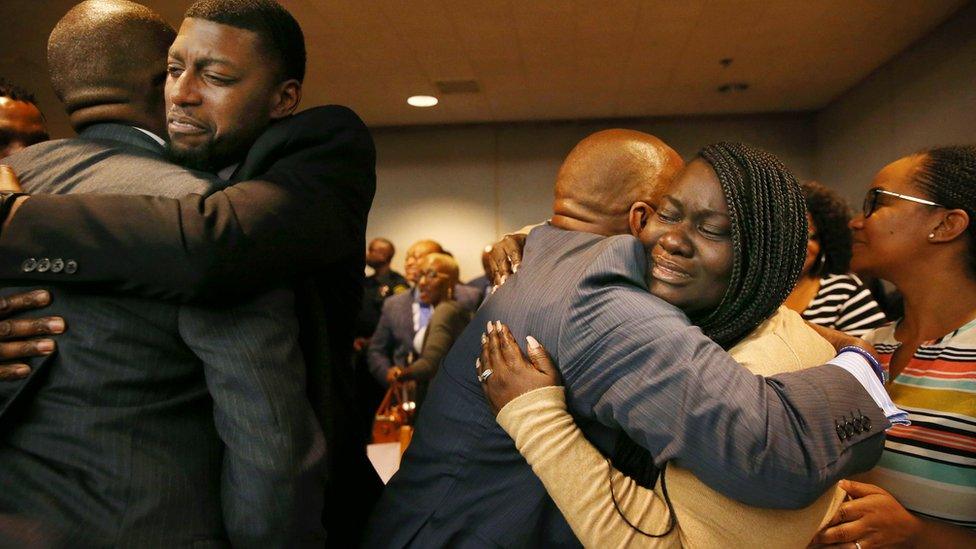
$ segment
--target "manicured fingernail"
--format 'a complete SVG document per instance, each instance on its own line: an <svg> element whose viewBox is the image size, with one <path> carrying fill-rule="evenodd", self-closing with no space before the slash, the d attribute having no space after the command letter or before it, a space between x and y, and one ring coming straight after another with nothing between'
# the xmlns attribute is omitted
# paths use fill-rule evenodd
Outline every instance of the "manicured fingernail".
<svg viewBox="0 0 976 549"><path fill-rule="evenodd" d="M487 335L483 333L481 336L481 344L483 345L487 344L488 340Z"/></svg>
<svg viewBox="0 0 976 549"><path fill-rule="evenodd" d="M500 280L500 284L498 285L501 285L505 283L507 279L507 275L502 275Z"/></svg>
<svg viewBox="0 0 976 549"><path fill-rule="evenodd" d="M25 376L29 374L31 370L28 366L22 365L21 366L15 367L12 371L14 375L21 376Z"/></svg>
<svg viewBox="0 0 976 549"><path fill-rule="evenodd" d="M498 287L497 285L493 285L491 288L491 294L495 293L497 291Z"/></svg>
<svg viewBox="0 0 976 549"><path fill-rule="evenodd" d="M51 297L49 292L45 290L38 290L31 295L38 305L45 305L50 302Z"/></svg>
<svg viewBox="0 0 976 549"><path fill-rule="evenodd" d="M496 319L495 324L495 328L500 334L502 331L502 325L499 320L498 322Z"/></svg>
<svg viewBox="0 0 976 549"><path fill-rule="evenodd" d="M487 333L489 334L493 333L494 327L493 329L493 325L491 321L490 320L487 324Z"/></svg>
<svg viewBox="0 0 976 549"><path fill-rule="evenodd" d="M512 266L512 270L513 274L517 273L517 272L519 268L520 264L516 263L515 262Z"/></svg>
<svg viewBox="0 0 976 549"><path fill-rule="evenodd" d="M480 357L478 358L476 358L476 370L477 368L480 372L481 366Z"/></svg>
<svg viewBox="0 0 976 549"><path fill-rule="evenodd" d="M46 353L50 353L54 351L55 347L55 341L48 339L37 341L36 348L39 352Z"/></svg>
<svg viewBox="0 0 976 549"><path fill-rule="evenodd" d="M46 325L49 330L54 333L62 333L65 328L65 324L63 319L59 318L55 318L47 321Z"/></svg>
<svg viewBox="0 0 976 549"><path fill-rule="evenodd" d="M533 350L538 348L541 346L537 340L532 336L527 336L526 339L529 349L533 349Z"/></svg>

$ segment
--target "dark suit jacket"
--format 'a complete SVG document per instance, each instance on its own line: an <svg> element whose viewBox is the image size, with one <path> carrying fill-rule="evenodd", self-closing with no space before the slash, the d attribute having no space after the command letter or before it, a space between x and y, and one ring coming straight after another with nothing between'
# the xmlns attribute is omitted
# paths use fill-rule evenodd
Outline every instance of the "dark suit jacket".
<svg viewBox="0 0 976 549"><path fill-rule="evenodd" d="M16 219L0 234L0 281L5 283L42 282L81 286L181 301L231 301L277 285L283 280L300 280L310 275L328 275L328 270L360 268L357 279L362 279L365 223L375 190L375 151L369 131L355 113L344 107L334 105L310 109L272 125L257 141L235 175L236 184L207 196L192 194L178 199L147 196L34 196L19 209ZM70 273L23 269L26 259L43 257L73 259L78 269Z"/></svg>
<svg viewBox="0 0 976 549"><path fill-rule="evenodd" d="M379 481L361 449L367 442L349 424L354 406L353 373L350 358L354 323L349 321L359 309L364 262L366 220L375 189L375 151L369 131L355 113L343 106L329 106L310 109L272 125L257 141L235 174L236 181L251 178L208 196L192 195L178 199L143 196L33 196L18 212L18 216L0 236L0 281L52 283L182 301L232 301L289 280L296 285L303 354L310 370L307 386L326 437L330 483L325 512L329 539L337 545L350 542L361 530L365 509L371 504L369 492L379 490ZM56 273L23 269L26 259L58 257L74 261L78 269ZM347 494L357 491L361 497L349 501Z"/></svg>
<svg viewBox="0 0 976 549"><path fill-rule="evenodd" d="M379 323L370 341L367 358L369 370L375 380L383 386L387 386L386 376L388 371L394 364L402 366L406 365L408 357L413 350L414 328L412 306L414 302L414 291L409 291L390 297L384 301Z"/></svg>
<svg viewBox="0 0 976 549"><path fill-rule="evenodd" d="M659 466L670 460L688 469L713 488L751 505L794 508L806 505L837 480L871 467L879 457L888 420L860 384L844 370L829 365L763 379L742 368L675 308L648 293L645 285L646 255L639 241L629 236L605 237L541 226L529 234L520 271L487 300L447 356L429 391L412 440L399 470L387 486L366 530L368 547L523 547L579 545L567 524L507 434L496 423L474 373L483 328L488 320L505 321L520 344L531 334L547 348L563 376L569 409L588 438L607 456L622 431L650 451ZM859 409L872 420L873 429L842 441L835 432L835 421Z"/></svg>
<svg viewBox="0 0 976 549"><path fill-rule="evenodd" d="M1 458L6 465L0 472L0 509L38 519L48 527L65 528L83 544L165 546L232 542L236 547L280 546L323 535L320 517L324 487L324 447L321 431L305 396L305 368L301 358L293 293L280 289L231 307L218 310L132 298L100 297L52 287L53 303L47 312L69 318L70 329L59 338L59 353L35 361L30 380L0 386ZM163 148L134 127L104 123L85 129L80 138L42 143L5 160L17 169L27 191L42 193L154 193L175 198L193 192L206 194L225 185L221 180L173 166L162 158Z"/></svg>

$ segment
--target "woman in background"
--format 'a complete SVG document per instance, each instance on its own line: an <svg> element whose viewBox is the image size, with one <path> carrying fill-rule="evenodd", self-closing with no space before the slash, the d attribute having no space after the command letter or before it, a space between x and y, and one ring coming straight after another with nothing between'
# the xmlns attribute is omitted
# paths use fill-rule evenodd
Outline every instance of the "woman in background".
<svg viewBox="0 0 976 549"><path fill-rule="evenodd" d="M441 253L431 253L423 258L419 266L420 276L417 285L419 299L422 303L431 305L433 309L429 323L416 334L414 341L414 360L407 366L392 366L387 375L388 382L399 380L403 381L412 380L418 382L416 402L420 405L426 392L426 387L437 372L444 358L457 338L471 320L472 314L455 302L453 293L459 279L459 267L454 257Z"/></svg>
<svg viewBox="0 0 976 549"><path fill-rule="evenodd" d="M864 338L874 344L891 377L887 389L895 404L907 412L912 424L889 429L879 465L849 485L852 501L844 503L832 523L815 541L824 544L865 549L882 546L976 547L976 146L938 148L905 157L883 168L875 177L865 197L861 214L852 221L854 248L853 269L892 282L904 297L904 318L867 334Z"/></svg>
<svg viewBox="0 0 976 549"><path fill-rule="evenodd" d="M817 182L807 182L802 184L807 209L808 237L805 261L800 279L785 303L787 307L799 313L807 321L859 337L887 322L885 315L870 291L857 276L850 272L852 249L851 230L848 226L851 219L848 207L836 193Z"/></svg>

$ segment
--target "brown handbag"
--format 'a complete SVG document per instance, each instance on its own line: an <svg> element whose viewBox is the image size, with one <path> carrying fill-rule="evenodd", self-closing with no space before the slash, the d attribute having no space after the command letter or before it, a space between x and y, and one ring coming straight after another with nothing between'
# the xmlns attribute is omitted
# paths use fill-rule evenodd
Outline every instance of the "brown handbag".
<svg viewBox="0 0 976 549"><path fill-rule="evenodd" d="M415 385L414 381L394 381L390 386L375 415L372 432L372 444L383 443L399 442L401 446L401 453L405 450L412 436L412 425L416 408L416 403L414 399Z"/></svg>

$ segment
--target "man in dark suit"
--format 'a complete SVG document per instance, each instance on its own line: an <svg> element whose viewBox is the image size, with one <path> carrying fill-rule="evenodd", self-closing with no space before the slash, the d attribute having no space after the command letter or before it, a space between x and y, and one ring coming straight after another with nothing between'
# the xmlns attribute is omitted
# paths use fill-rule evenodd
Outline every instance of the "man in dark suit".
<svg viewBox="0 0 976 549"><path fill-rule="evenodd" d="M615 444L623 432L650 452L657 467L669 461L689 469L713 488L751 505L790 508L805 506L841 477L871 468L879 456L888 419L869 390L885 393L878 376L864 381L845 370L852 365L824 366L765 379L750 374L693 326L680 311L648 293L646 283L647 257L641 242L630 235L629 214L632 203L649 202L658 183L669 180L683 163L674 151L650 135L618 130L598 133L577 145L558 173L552 222L531 232L519 270L484 305L451 350L429 392L412 441L399 470L388 485L369 522L367 547L523 547L579 545L564 519L506 433L498 426L484 399L474 367L487 321L503 320L520 339L532 334L549 349L564 378L569 409L588 438L606 455L616 458ZM837 432L837 424L860 409L870 428ZM834 361L853 361L856 375L874 376L872 369L857 353L844 353Z"/></svg>
<svg viewBox="0 0 976 549"><path fill-rule="evenodd" d="M41 522L84 545L211 545L280 546L324 540L321 515L324 486L324 440L308 399L292 290L281 288L228 308L212 309L131 298L96 297L54 287L51 311L72 319L72 329L60 337L60 352L34 363L34 376L20 384L2 386L2 459L0 509ZM176 33L157 15L140 5L121 0L81 3L68 12L50 35L48 58L53 85L82 137L32 146L6 160L19 171L28 190L40 193L149 193L174 197L196 192L206 195L227 183L211 175L188 171L165 161L160 96L166 52ZM77 268L69 258L38 261L37 269L61 271ZM282 116L295 107L284 103ZM129 48L104 47L126 42Z"/></svg>
<svg viewBox="0 0 976 549"><path fill-rule="evenodd" d="M384 238L375 238L369 242L366 257L366 264L373 269L373 274L366 278L364 282L364 300L357 319L357 332L354 347L357 352L367 347L369 339L375 331L381 314L383 302L390 297L408 291L410 287L409 283L405 277L392 269L391 263L395 253L395 248L392 242Z"/></svg>
<svg viewBox="0 0 976 549"><path fill-rule="evenodd" d="M370 501L366 494L379 483L362 450L365 441L352 430L352 371L349 360L352 337L349 313L358 309L362 276L365 222L374 189L374 149L367 129L350 110L339 107L316 108L277 122L252 143L237 138L242 149L235 152L223 146L233 137L227 133L243 124L262 124L257 113L271 104L269 96L257 97L233 61L206 56L214 34L203 32L173 51L166 88L172 130L183 157L210 167L225 166L221 173L235 171L234 180L260 176L206 196L190 195L177 200L146 196L38 195L17 202L25 204L15 224L8 222L3 235L9 248L27 253L11 278L119 291L183 301L231 301L284 281L298 282L297 314L301 322L300 344L309 367L308 390L327 439L329 480L326 514L330 543L354 543ZM221 31L260 32L268 19L261 9L285 11L272 1L243 3L209 0L192 5L183 24L188 38L196 20L213 23ZM277 69L286 65L304 71L304 45L296 22L278 27L286 36L264 43L257 60L265 63L267 50L279 54L283 43L301 55L285 55ZM78 268L53 272L25 261L33 257L69 257ZM362 496L350 501L344 496L355 489ZM215 152L212 156L193 153L196 147ZM286 87L274 87L274 93L295 93ZM59 221L43 228L52 215ZM239 161L249 145L251 154Z"/></svg>
<svg viewBox="0 0 976 549"><path fill-rule="evenodd" d="M465 284L476 289L481 293L483 301L490 293L493 285L489 277L490 269L490 254L491 246L487 246L482 252L481 259L484 274L469 281Z"/></svg>

